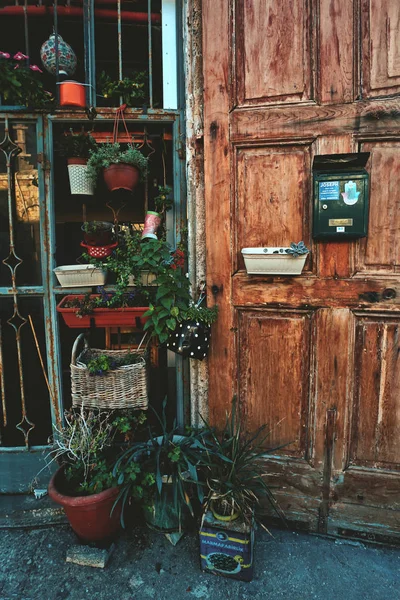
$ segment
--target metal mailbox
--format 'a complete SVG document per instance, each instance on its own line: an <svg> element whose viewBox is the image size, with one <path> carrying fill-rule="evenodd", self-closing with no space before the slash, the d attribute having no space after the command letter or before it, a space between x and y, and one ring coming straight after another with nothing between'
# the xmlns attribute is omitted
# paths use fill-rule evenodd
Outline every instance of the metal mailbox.
<svg viewBox="0 0 400 600"><path fill-rule="evenodd" d="M313 238L320 239L344 239L359 238L367 236L368 224L369 177L365 169L370 153L355 153L353 154L320 155L314 156L313 167L314 213L313 224Z"/></svg>

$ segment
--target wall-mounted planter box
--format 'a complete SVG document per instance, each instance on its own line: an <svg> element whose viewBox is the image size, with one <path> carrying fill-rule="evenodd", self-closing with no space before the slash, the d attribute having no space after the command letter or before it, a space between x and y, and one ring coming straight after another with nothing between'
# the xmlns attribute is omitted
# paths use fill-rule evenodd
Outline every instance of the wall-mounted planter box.
<svg viewBox="0 0 400 600"><path fill-rule="evenodd" d="M263 275L297 275L301 274L303 268L308 254L305 254L295 257L291 254L286 253L291 247L257 247L255 248L243 248L242 253L245 263L246 269L248 274Z"/></svg>
<svg viewBox="0 0 400 600"><path fill-rule="evenodd" d="M96 327L125 327L142 328L148 317L143 317L144 312L148 311L148 307L101 308L96 308L89 314L82 317L76 315L78 308L65 306L69 301L77 299L82 300L85 295L66 295L57 306L57 310L63 318L67 326L71 328L89 328L92 320Z"/></svg>
<svg viewBox="0 0 400 600"><path fill-rule="evenodd" d="M54 272L59 282L60 286L65 287L83 287L104 286L106 279L106 271L95 267L94 265L67 265L65 266L60 266L54 269Z"/></svg>

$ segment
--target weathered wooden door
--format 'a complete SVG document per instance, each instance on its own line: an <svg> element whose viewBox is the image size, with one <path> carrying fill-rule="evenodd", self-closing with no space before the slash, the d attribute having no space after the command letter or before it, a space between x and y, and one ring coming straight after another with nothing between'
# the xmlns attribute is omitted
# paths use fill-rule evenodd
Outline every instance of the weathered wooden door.
<svg viewBox="0 0 400 600"><path fill-rule="evenodd" d="M221 309L211 348L209 400L211 419L220 423L234 393L238 394L248 430L266 422L272 425L271 442L292 442L265 465L277 490L276 494L288 518L313 531L383 540L400 536L400 99L400 47L399 43L400 3L396 0L226 0L203 0L205 171L207 242L207 275L210 302L215 299ZM316 154L370 151L368 166L371 179L369 234L365 239L342 242L315 242L312 238L312 158ZM287 245L303 240L312 250L301 277L247 276L241 255L242 247Z"/></svg>

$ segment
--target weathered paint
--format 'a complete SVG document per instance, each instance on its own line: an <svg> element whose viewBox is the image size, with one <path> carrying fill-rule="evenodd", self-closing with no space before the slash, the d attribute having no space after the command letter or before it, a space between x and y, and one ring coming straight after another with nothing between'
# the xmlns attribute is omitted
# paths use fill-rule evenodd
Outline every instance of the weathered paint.
<svg viewBox="0 0 400 600"><path fill-rule="evenodd" d="M289 521L324 533L364 532L400 540L400 404L398 366L400 319L400 246L399 242L400 130L400 57L395 33L400 14L398 1L348 0L306 1L250 0L219 3L203 0L204 108L207 275L210 304L215 300L220 308L209 358L210 380L209 406L213 423L221 423L234 391L238 391L245 427L252 429L266 422L272 427L270 444L289 442L266 466L266 474ZM361 151L370 151L371 197L369 237L351 242L315 242L312 238L311 211L311 166L314 155ZM251 246L282 246L301 239L312 249L301 277L247 276L240 249Z"/></svg>

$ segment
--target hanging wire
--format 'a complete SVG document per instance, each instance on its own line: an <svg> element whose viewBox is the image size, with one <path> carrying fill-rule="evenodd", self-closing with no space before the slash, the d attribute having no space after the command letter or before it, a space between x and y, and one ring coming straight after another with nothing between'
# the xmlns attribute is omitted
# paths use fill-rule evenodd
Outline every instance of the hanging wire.
<svg viewBox="0 0 400 600"><path fill-rule="evenodd" d="M153 108L153 76L152 53L152 33L151 10L151 0L148 0L148 50L149 72L149 96L150 108Z"/></svg>

